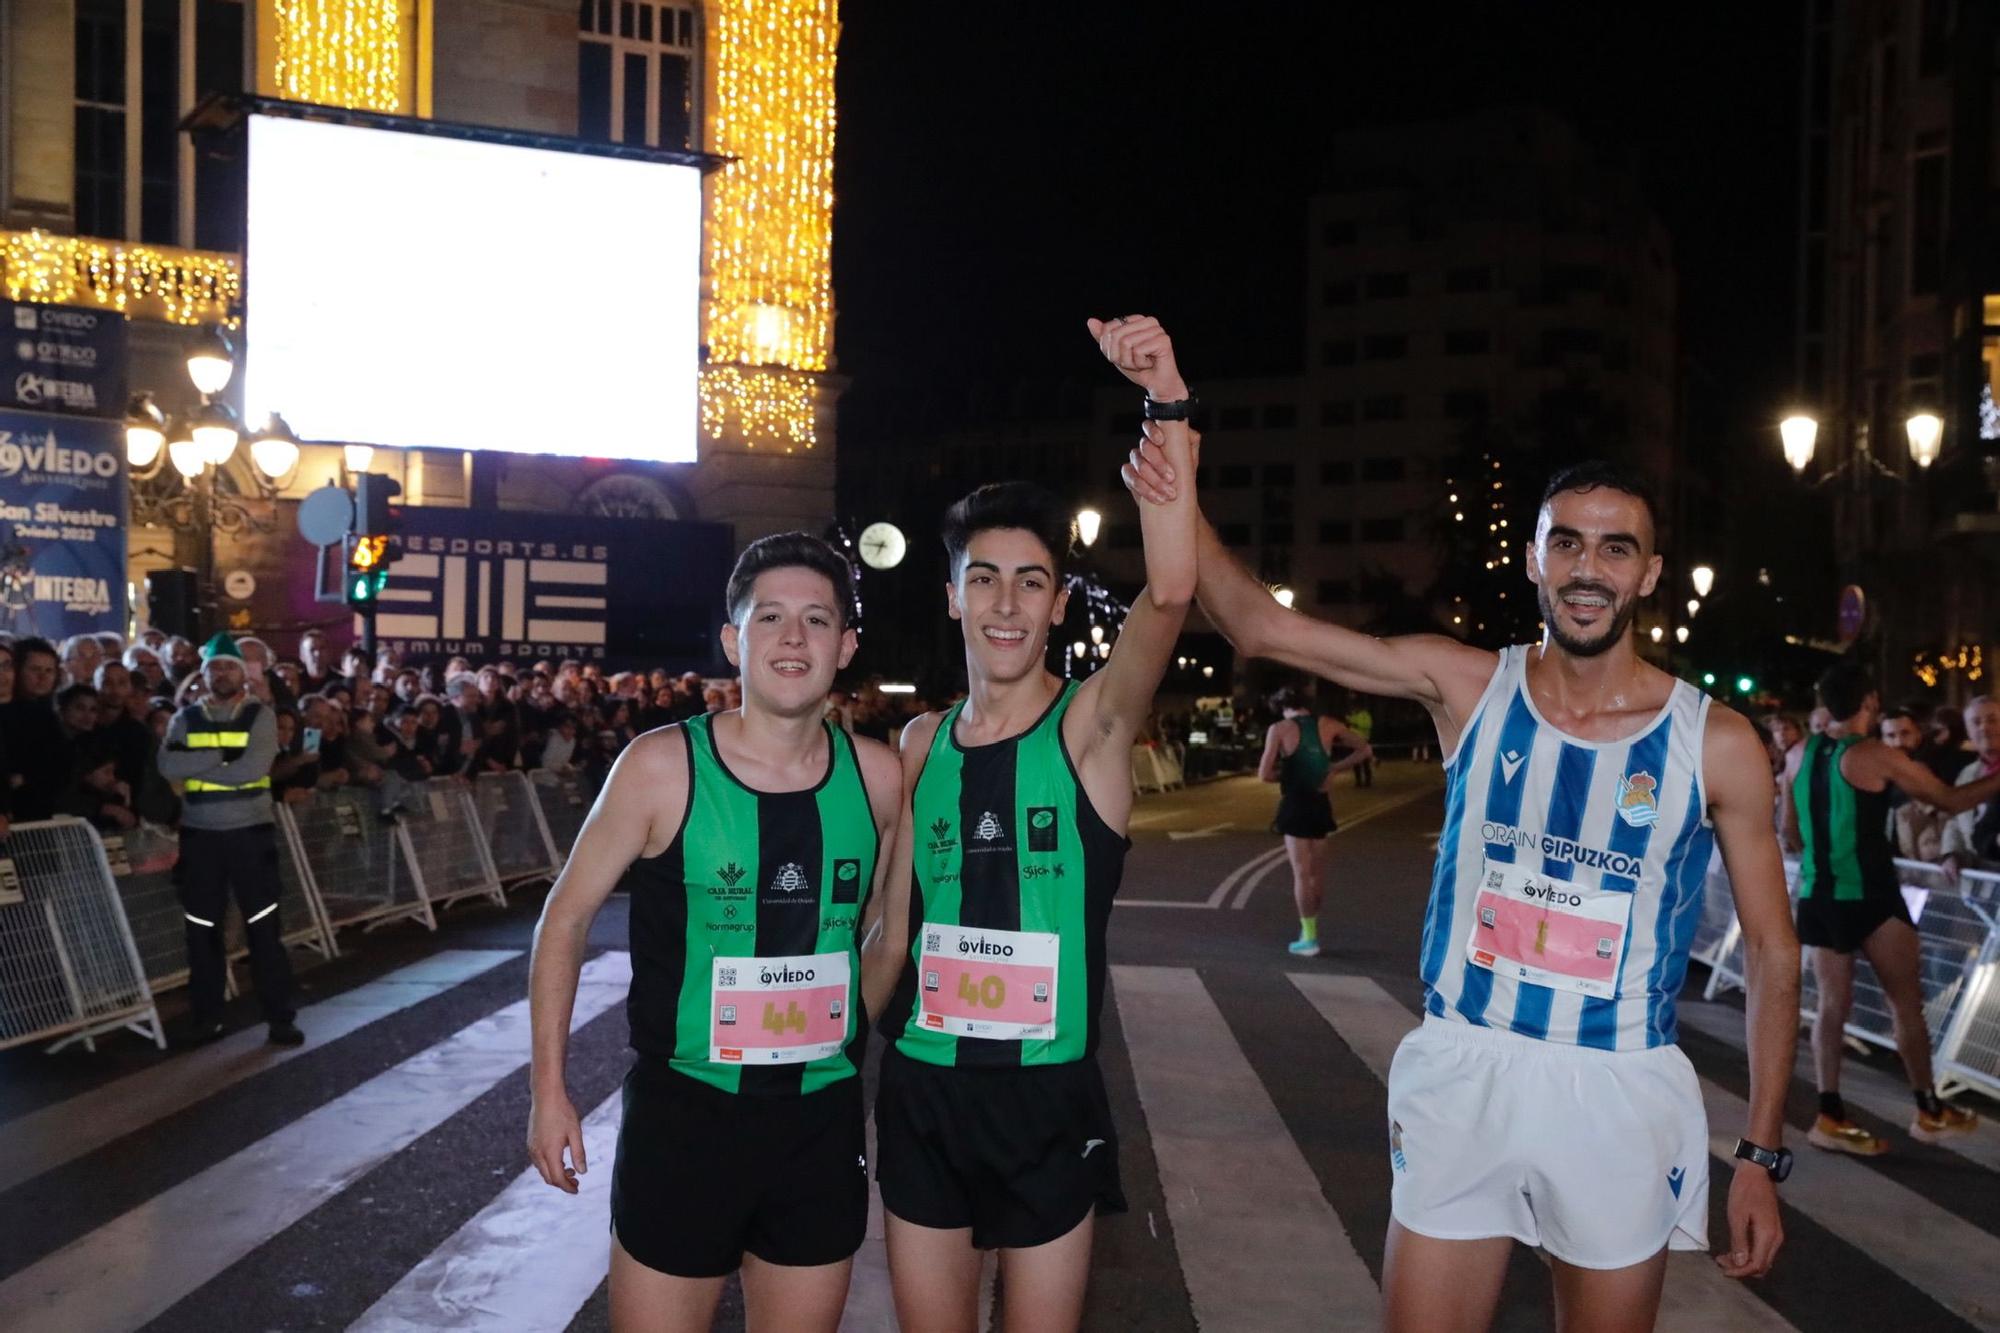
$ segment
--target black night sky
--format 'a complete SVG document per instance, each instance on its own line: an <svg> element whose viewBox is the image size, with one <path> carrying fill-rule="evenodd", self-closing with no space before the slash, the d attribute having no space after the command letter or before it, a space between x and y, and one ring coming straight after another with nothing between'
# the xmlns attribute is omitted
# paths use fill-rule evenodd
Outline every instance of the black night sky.
<svg viewBox="0 0 2000 1333"><path fill-rule="evenodd" d="M1324 166L1323 137L1340 130L1527 103L1560 112L1602 148L1629 154L1674 240L1681 282L1683 367L1693 457L1766 438L1790 384L1801 14L1798 2L1682 4L1190 3L991 5L859 0L842 8L835 271L840 370L854 381L842 410L842 454L859 460L875 438L965 420L968 385L1104 373L1080 328L1085 314L1146 310L1168 320L1191 378L1299 369L1304 293L1305 202Z"/></svg>

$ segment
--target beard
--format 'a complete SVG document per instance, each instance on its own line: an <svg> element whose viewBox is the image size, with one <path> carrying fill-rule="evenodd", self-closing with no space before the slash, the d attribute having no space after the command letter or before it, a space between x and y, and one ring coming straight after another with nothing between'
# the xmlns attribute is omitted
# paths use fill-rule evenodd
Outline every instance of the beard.
<svg viewBox="0 0 2000 1333"><path fill-rule="evenodd" d="M1539 586L1537 593L1539 609L1550 636L1563 651L1573 656L1586 658L1600 655L1622 639L1636 618L1638 603L1636 595L1621 603L1612 590L1602 585L1571 584L1553 593L1545 586ZM1600 633L1587 638L1581 638L1566 632L1558 619L1558 600L1562 594L1583 592L1596 593L1608 598L1611 612L1608 622Z"/></svg>

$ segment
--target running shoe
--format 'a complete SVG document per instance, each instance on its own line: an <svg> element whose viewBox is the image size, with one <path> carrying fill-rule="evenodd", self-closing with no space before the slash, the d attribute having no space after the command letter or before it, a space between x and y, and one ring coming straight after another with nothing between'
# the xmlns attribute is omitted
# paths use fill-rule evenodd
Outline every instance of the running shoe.
<svg viewBox="0 0 2000 1333"><path fill-rule="evenodd" d="M1888 1151L1888 1142L1847 1121L1837 1121L1826 1115L1820 1114L1808 1134L1808 1141L1817 1148L1867 1157L1878 1156Z"/></svg>
<svg viewBox="0 0 2000 1333"><path fill-rule="evenodd" d="M1968 1110L1945 1103L1939 1116L1933 1116L1918 1110L1910 1126L1910 1135L1921 1142L1933 1143L1948 1139L1954 1135L1972 1132L1978 1126L1978 1115Z"/></svg>
<svg viewBox="0 0 2000 1333"><path fill-rule="evenodd" d="M1287 951L1294 956L1301 957L1317 957L1321 951L1319 942L1315 940L1309 940L1301 938L1290 943Z"/></svg>

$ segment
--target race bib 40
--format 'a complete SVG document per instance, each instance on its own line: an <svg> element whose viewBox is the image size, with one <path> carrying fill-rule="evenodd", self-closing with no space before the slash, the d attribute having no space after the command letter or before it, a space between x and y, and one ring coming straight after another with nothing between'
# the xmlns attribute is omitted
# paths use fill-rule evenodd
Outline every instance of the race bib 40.
<svg viewBox="0 0 2000 1333"><path fill-rule="evenodd" d="M921 929L917 1024L928 1029L962 1037L1047 1040L1054 1039L1060 938L1057 934L980 929L925 923Z"/></svg>

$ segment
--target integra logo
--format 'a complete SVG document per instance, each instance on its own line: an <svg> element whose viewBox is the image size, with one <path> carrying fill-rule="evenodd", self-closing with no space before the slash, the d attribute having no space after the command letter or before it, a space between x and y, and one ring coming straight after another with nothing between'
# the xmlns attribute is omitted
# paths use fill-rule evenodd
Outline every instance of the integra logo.
<svg viewBox="0 0 2000 1333"><path fill-rule="evenodd" d="M767 968L759 970L759 982L764 985L806 983L816 979L816 973L813 968L793 969L787 966L775 970Z"/></svg>
<svg viewBox="0 0 2000 1333"><path fill-rule="evenodd" d="M992 957L1011 957L1014 951L1011 945L997 943L981 938L970 938L962 937L959 941L959 951L963 954L973 954Z"/></svg>
<svg viewBox="0 0 2000 1333"><path fill-rule="evenodd" d="M1584 904L1581 895L1563 889L1554 885L1528 883L1521 888L1523 895L1531 899L1540 898L1547 904L1580 907Z"/></svg>
<svg viewBox="0 0 2000 1333"><path fill-rule="evenodd" d="M715 870L716 877L727 886L734 887L748 872L738 864L732 862Z"/></svg>

